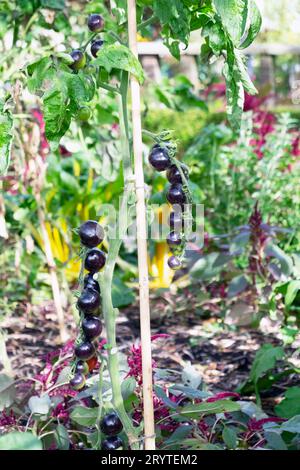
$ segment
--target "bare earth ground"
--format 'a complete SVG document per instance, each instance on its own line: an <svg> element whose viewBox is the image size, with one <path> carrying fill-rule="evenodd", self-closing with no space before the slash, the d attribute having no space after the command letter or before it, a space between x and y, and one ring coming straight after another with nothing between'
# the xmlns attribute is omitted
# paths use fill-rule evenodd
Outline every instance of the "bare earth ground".
<svg viewBox="0 0 300 470"><path fill-rule="evenodd" d="M217 317L204 320L196 316L192 304L189 309L180 310L180 300L177 295L177 299L151 298L153 318L152 323L152 334L168 334L169 338L153 342L153 357L160 369L171 369L179 371L190 362L200 374L204 382L211 391L234 391L237 386L246 380L256 351L265 343L279 344L278 340L273 335L265 335L256 330L246 329L240 329L236 331L227 331L215 325L219 325ZM22 317L14 317L8 318L3 325L8 335L7 349L16 378L26 377L34 375L43 367L45 354L56 349L59 345L57 325L52 303L50 302L41 307L32 309L30 313ZM119 343L121 351L126 354L132 344L139 339L139 317L138 304L121 311L118 320L117 330ZM274 386L265 396L265 400L272 400L272 396L283 394L287 386L296 385L300 378L295 376L290 376ZM72 315L68 312L67 319L70 336L76 338L76 327Z"/></svg>

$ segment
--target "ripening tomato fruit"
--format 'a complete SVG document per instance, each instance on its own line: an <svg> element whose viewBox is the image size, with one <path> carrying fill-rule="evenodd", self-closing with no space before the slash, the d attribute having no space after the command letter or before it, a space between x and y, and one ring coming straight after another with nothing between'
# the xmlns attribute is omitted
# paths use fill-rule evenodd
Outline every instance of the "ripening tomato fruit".
<svg viewBox="0 0 300 470"><path fill-rule="evenodd" d="M88 317L83 319L82 324L82 329L87 339L91 341L99 337L102 331L102 324L100 319L96 317Z"/></svg>
<svg viewBox="0 0 300 470"><path fill-rule="evenodd" d="M101 449L104 450L115 450L119 449L123 447L123 443L120 437L118 436L111 436L102 441L102 444Z"/></svg>
<svg viewBox="0 0 300 470"><path fill-rule="evenodd" d="M86 361L88 365L89 369L89 372L91 372L96 368L98 361L98 360L97 356L93 356L93 357Z"/></svg>
<svg viewBox="0 0 300 470"><path fill-rule="evenodd" d="M96 290L100 295L100 286L98 282L93 278L93 274L89 273L84 277L84 288L90 288Z"/></svg>
<svg viewBox="0 0 300 470"><path fill-rule="evenodd" d="M70 55L73 60L73 62L70 66L73 70L77 71L85 67L86 63L86 55L81 50L77 49L75 50L73 50Z"/></svg>
<svg viewBox="0 0 300 470"><path fill-rule="evenodd" d="M76 367L75 369L77 373L80 373L84 375L87 375L89 371L89 368L87 362L80 360L76 363Z"/></svg>
<svg viewBox="0 0 300 470"><path fill-rule="evenodd" d="M90 248L94 248L101 244L104 238L104 230L102 226L97 222L92 220L88 220L81 225L79 231L79 235L82 245L87 247Z"/></svg>
<svg viewBox="0 0 300 470"><path fill-rule="evenodd" d="M173 231L172 231L167 235L166 239L167 243L170 247L177 247L181 245L182 241L180 233Z"/></svg>
<svg viewBox="0 0 300 470"><path fill-rule="evenodd" d="M89 315L96 313L99 309L101 301L100 294L95 290L89 287L86 287L82 292L77 302L78 309L84 313L84 314Z"/></svg>
<svg viewBox="0 0 300 470"><path fill-rule="evenodd" d="M166 196L169 203L172 204L178 204L180 205L185 203L186 201L186 197L183 188L184 187L180 184L172 184L169 189Z"/></svg>
<svg viewBox="0 0 300 470"><path fill-rule="evenodd" d="M85 385L85 378L83 374L81 373L76 373L72 379L70 381L70 386L75 390L81 390Z"/></svg>
<svg viewBox="0 0 300 470"><path fill-rule="evenodd" d="M96 39L98 40L93 41L91 45L91 54L96 58L99 51L102 47L104 43L105 42L101 39Z"/></svg>
<svg viewBox="0 0 300 470"><path fill-rule="evenodd" d="M89 27L90 31L95 32L103 30L104 26L104 21L103 17L99 14L91 14L88 19L88 29Z"/></svg>
<svg viewBox="0 0 300 470"><path fill-rule="evenodd" d="M106 258L105 253L100 250L96 248L94 248L89 251L86 256L84 265L86 270L87 270L91 273L95 273L99 271L104 267L106 260Z"/></svg>
<svg viewBox="0 0 300 470"><path fill-rule="evenodd" d="M75 356L79 359L85 361L87 361L93 357L95 353L95 346L91 343L88 341L87 341L80 344L75 347Z"/></svg>
<svg viewBox="0 0 300 470"><path fill-rule="evenodd" d="M167 148L163 147L162 147L157 144L152 148L150 153L149 156L149 161L153 168L160 172L165 170L170 167L171 163L171 161Z"/></svg>
<svg viewBox="0 0 300 470"><path fill-rule="evenodd" d="M118 416L115 412L112 412L106 415L105 415L101 421L100 426L101 430L105 435L110 436L116 435L122 431L123 427L122 423Z"/></svg>
<svg viewBox="0 0 300 470"><path fill-rule="evenodd" d="M181 184L183 183L181 174L177 166L176 165L172 165L167 171L166 175L169 182L173 184ZM187 166L183 164L180 164L182 171L186 179L188 179L189 173Z"/></svg>
<svg viewBox="0 0 300 470"><path fill-rule="evenodd" d="M168 264L169 266L172 270L176 270L180 269L181 265L181 261L175 256L171 256L168 260Z"/></svg>

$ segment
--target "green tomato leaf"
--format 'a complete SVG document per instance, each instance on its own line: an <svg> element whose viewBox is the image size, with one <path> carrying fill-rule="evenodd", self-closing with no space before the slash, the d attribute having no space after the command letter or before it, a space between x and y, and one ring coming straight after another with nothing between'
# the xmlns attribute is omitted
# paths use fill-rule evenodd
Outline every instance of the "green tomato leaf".
<svg viewBox="0 0 300 470"><path fill-rule="evenodd" d="M243 49L247 47L253 42L260 30L261 29L262 21L261 15L259 10L254 0L249 0L249 12L248 21L250 24L248 30L242 39L241 43L239 46L240 49Z"/></svg>
<svg viewBox="0 0 300 470"><path fill-rule="evenodd" d="M40 439L30 432L11 432L0 437L0 450L42 450L42 443Z"/></svg>
<svg viewBox="0 0 300 470"><path fill-rule="evenodd" d="M243 56L236 48L234 52L235 54L235 63L239 73L241 82L242 82L244 88L250 95L254 95L257 94L257 90L254 85L249 75L244 60L245 62L245 56Z"/></svg>
<svg viewBox="0 0 300 470"><path fill-rule="evenodd" d="M250 378L255 384L263 374L268 371L274 368L276 361L284 357L284 351L282 347L275 347L271 344L265 344L257 351L250 373Z"/></svg>
<svg viewBox="0 0 300 470"><path fill-rule="evenodd" d="M7 170L10 162L11 150L13 135L13 120L11 116L10 112L3 110L3 106L0 106L0 175L4 174Z"/></svg>
<svg viewBox="0 0 300 470"><path fill-rule="evenodd" d="M44 82L47 78L49 84L56 74L55 68L54 70L53 65L53 60L49 57L45 57L27 66L27 72L29 77L27 83L28 88L31 93L39 93L43 90L44 86Z"/></svg>
<svg viewBox="0 0 300 470"><path fill-rule="evenodd" d="M118 44L110 44L102 47L98 53L97 57L93 63L98 66L103 66L109 74L112 69L117 69L124 70L130 73L136 77L141 84L144 80L144 72L142 67L139 61L133 54L128 47Z"/></svg>
<svg viewBox="0 0 300 470"><path fill-rule="evenodd" d="M217 11L221 18L222 23L227 32L230 36L234 44L234 45L238 45L245 32L247 23L248 13L248 0L213 0Z"/></svg>
<svg viewBox="0 0 300 470"><path fill-rule="evenodd" d="M71 121L71 114L68 108L68 101L69 103L67 85L64 81L57 78L54 83L52 88L44 94L43 98L44 108L45 129L46 137L50 141L58 142L68 129Z"/></svg>

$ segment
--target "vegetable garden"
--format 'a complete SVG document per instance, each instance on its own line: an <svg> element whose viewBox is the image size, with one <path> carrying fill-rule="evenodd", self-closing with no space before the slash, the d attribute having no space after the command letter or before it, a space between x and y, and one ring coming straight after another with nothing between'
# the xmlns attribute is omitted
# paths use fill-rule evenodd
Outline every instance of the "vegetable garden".
<svg viewBox="0 0 300 470"><path fill-rule="evenodd" d="M299 109L297 99L297 67L293 65L293 82L289 91L287 74L294 59L277 61L277 98L282 104L274 106L274 88L258 81L262 73L251 65L249 46L266 40L262 14L254 0L103 0L79 1L57 0L0 1L0 288L0 450L95 450L100 451L300 450L299 314L300 302L300 276ZM164 44L171 57L160 61L160 79L151 78L138 52L141 43ZM201 51L196 62L199 86L177 69L184 54L195 42Z"/></svg>

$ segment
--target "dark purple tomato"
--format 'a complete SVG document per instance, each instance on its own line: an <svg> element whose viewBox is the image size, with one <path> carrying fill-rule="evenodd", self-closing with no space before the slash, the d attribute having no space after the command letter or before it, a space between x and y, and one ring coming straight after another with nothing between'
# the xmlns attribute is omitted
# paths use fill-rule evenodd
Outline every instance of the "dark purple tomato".
<svg viewBox="0 0 300 470"><path fill-rule="evenodd" d="M88 19L88 29L89 27L90 31L95 32L103 30L104 25L104 21L103 17L99 14L91 14Z"/></svg>
<svg viewBox="0 0 300 470"><path fill-rule="evenodd" d="M166 175L169 182L173 184L177 184L175 183L181 184L183 183L181 174L179 170L176 165L172 165L167 171ZM188 176L188 169L185 165L181 165L181 168L183 173L187 180Z"/></svg>
<svg viewBox="0 0 300 470"><path fill-rule="evenodd" d="M171 256L168 260L168 264L169 266L172 270L176 270L180 269L181 265L181 261L175 256Z"/></svg>
<svg viewBox="0 0 300 470"><path fill-rule="evenodd" d="M122 447L123 447L123 443L119 436L111 436L102 441L102 444L101 449L104 450L116 450Z"/></svg>
<svg viewBox="0 0 300 470"><path fill-rule="evenodd" d="M166 240L168 245L171 247L177 247L181 245L182 241L180 233L173 231L171 231L167 236Z"/></svg>
<svg viewBox="0 0 300 470"><path fill-rule="evenodd" d="M170 167L171 163L171 160L169 156L167 148L159 146L160 145L155 145L152 149L149 155L149 161L153 168L160 172L165 170Z"/></svg>
<svg viewBox="0 0 300 470"><path fill-rule="evenodd" d="M122 422L120 420L118 416L115 412L112 412L104 416L100 424L101 431L106 435L108 436L112 436L117 434L121 432L123 428Z"/></svg>
<svg viewBox="0 0 300 470"><path fill-rule="evenodd" d="M73 62L70 66L73 70L77 71L85 67L86 63L86 55L81 50L77 49L75 50L73 50L70 55L73 60Z"/></svg>
<svg viewBox="0 0 300 470"><path fill-rule="evenodd" d="M85 288L87 289L84 289L79 298L77 304L79 310L86 314L90 315L98 311L101 301L100 294L95 290L89 287Z"/></svg>
<svg viewBox="0 0 300 470"><path fill-rule="evenodd" d="M185 203L186 199L186 198L185 194L183 190L183 186L180 184L172 184L169 189L166 196L169 203L172 204L178 204L180 205Z"/></svg>
<svg viewBox="0 0 300 470"><path fill-rule="evenodd" d="M93 278L93 274L89 273L84 277L84 287L86 288L90 288L96 290L100 295L100 287L98 281L97 281Z"/></svg>
<svg viewBox="0 0 300 470"><path fill-rule="evenodd" d="M175 212L171 212L169 218L169 224L171 229L180 230L182 229L183 223L182 213L181 212L173 211Z"/></svg>
<svg viewBox="0 0 300 470"><path fill-rule="evenodd" d="M81 374L85 375L89 373L89 368L87 363L83 361L79 360L76 364L76 369L75 369L77 373L81 373Z"/></svg>
<svg viewBox="0 0 300 470"><path fill-rule="evenodd" d="M91 54L96 58L99 51L102 47L104 43L105 42L101 39L96 39L98 40L94 40L91 45Z"/></svg>
<svg viewBox="0 0 300 470"><path fill-rule="evenodd" d="M79 359L83 361L84 361L88 360L94 356L95 352L95 348L93 344L87 341L80 344L75 347L75 356Z"/></svg>
<svg viewBox="0 0 300 470"><path fill-rule="evenodd" d="M85 269L89 271L91 273L95 273L101 270L105 264L106 260L106 258L105 253L100 250L96 248L94 248L89 251L86 256L85 261Z"/></svg>
<svg viewBox="0 0 300 470"><path fill-rule="evenodd" d="M82 322L82 329L87 339L92 340L96 339L95 338L99 337L102 331L102 324L100 319L96 317L87 317L89 318L84 318Z"/></svg>
<svg viewBox="0 0 300 470"><path fill-rule="evenodd" d="M94 248L99 245L103 241L104 237L104 231L102 226L95 221L89 220L84 223L81 226L79 230L79 234L82 245L83 245L89 248Z"/></svg>
<svg viewBox="0 0 300 470"><path fill-rule="evenodd" d="M83 374L81 373L76 373L72 379L70 381L70 386L75 390L81 390L85 385L85 378Z"/></svg>

